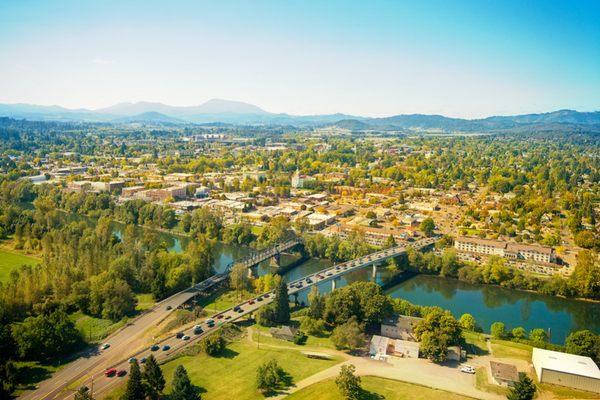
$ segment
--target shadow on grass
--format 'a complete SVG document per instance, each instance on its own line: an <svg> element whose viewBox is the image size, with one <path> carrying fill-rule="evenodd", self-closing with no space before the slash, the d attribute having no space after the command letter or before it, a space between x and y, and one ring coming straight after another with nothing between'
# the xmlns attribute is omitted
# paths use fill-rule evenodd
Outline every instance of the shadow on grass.
<svg viewBox="0 0 600 400"><path fill-rule="evenodd" d="M358 399L363 400L382 400L386 398L382 395L362 389L358 397Z"/></svg>
<svg viewBox="0 0 600 400"><path fill-rule="evenodd" d="M238 356L239 354L240 353L236 351L229 348L225 348L221 353L215 356L217 358L221 358L232 359Z"/></svg>
<svg viewBox="0 0 600 400"><path fill-rule="evenodd" d="M25 365L18 367L16 373L16 379L17 385L20 389L25 390L31 390L35 389L36 383L47 379L51 377L52 373L49 369L39 365Z"/></svg>

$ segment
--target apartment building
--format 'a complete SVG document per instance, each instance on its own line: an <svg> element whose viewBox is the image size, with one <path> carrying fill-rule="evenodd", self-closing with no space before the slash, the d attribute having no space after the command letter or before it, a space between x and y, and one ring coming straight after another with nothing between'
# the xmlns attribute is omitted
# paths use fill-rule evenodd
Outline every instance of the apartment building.
<svg viewBox="0 0 600 400"><path fill-rule="evenodd" d="M494 240L469 237L460 237L455 240L455 248L460 252L464 252L485 255L495 255L509 259L518 260L530 260L541 263L556 263L556 253L552 247L545 246L524 244Z"/></svg>

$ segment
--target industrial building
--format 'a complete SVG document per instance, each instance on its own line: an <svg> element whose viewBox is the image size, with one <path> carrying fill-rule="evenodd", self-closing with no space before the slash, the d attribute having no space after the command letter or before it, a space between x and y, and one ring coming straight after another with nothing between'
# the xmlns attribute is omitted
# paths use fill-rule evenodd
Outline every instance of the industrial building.
<svg viewBox="0 0 600 400"><path fill-rule="evenodd" d="M600 393L600 370L591 358L582 356L535 348L534 347L532 355L532 362L538 378L539 382L563 386L596 393Z"/></svg>

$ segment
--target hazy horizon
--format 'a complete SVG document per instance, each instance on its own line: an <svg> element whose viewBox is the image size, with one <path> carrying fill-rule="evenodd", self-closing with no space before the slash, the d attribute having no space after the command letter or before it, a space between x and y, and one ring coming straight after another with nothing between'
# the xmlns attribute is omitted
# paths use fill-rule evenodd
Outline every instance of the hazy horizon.
<svg viewBox="0 0 600 400"><path fill-rule="evenodd" d="M269 112L295 115L342 114L372 117L406 114L434 114L471 119L492 116L550 112L562 109L593 111L600 110L600 3L591 1L560 2L556 1L516 2L427 1L416 4L340 2L279 3L274 1L205 3L177 1L166 4L157 1L107 2L96 4L66 0L53 2L8 0L0 3L0 103L20 103L92 109L108 107L123 102L158 102L175 106L199 105L214 97L253 104Z"/></svg>

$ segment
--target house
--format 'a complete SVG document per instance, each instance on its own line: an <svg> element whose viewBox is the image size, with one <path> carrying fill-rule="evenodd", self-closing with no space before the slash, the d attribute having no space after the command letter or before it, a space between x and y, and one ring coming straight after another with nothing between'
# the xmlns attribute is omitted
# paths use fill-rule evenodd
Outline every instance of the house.
<svg viewBox="0 0 600 400"><path fill-rule="evenodd" d="M460 361L462 357L462 349L458 346L451 346L447 348L446 361L455 361L460 362Z"/></svg>
<svg viewBox="0 0 600 400"><path fill-rule="evenodd" d="M419 358L420 344L419 342L414 341L398 339L394 341L394 355L399 357L412 358Z"/></svg>
<svg viewBox="0 0 600 400"><path fill-rule="evenodd" d="M293 341L298 331L298 329L293 327L287 326L283 325L285 326L275 327L270 329L270 334L275 338L283 340L292 341Z"/></svg>
<svg viewBox="0 0 600 400"><path fill-rule="evenodd" d="M387 355L388 347L390 343L390 339L387 337L377 335L373 335L370 344L370 349L369 351L370 355L376 356Z"/></svg>
<svg viewBox="0 0 600 400"><path fill-rule="evenodd" d="M515 382L519 381L519 374L516 367L511 364L502 363L500 362L490 361L490 369L492 377L495 383L501 386L514 386Z"/></svg>
<svg viewBox="0 0 600 400"><path fill-rule="evenodd" d="M381 335L395 339L414 341L416 340L413 334L414 327L422 320L422 318L402 315L397 316L386 320L381 324Z"/></svg>
<svg viewBox="0 0 600 400"><path fill-rule="evenodd" d="M532 357L532 362L539 382L553 384L596 393L600 393L600 370L591 358L582 356L553 351L537 348L533 348Z"/></svg>

